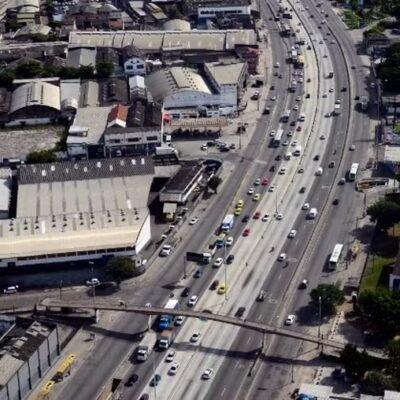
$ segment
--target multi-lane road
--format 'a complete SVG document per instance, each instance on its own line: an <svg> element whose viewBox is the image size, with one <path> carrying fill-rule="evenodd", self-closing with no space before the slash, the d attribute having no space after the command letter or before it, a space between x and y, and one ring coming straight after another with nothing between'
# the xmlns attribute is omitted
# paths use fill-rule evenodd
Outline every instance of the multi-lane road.
<svg viewBox="0 0 400 400"><path fill-rule="evenodd" d="M298 312L308 301L308 291L298 291L299 280L307 278L312 288L322 281L332 281L336 276L323 270L327 257L336 242L347 243L362 204L351 185L337 186L338 179L345 175L352 161L366 162L367 147L366 134L369 130L369 121L364 115L354 111L353 97L364 93L363 71L358 68L359 63L355 50L341 23L324 2L323 8L330 14L326 19L310 0L301 3L280 3L296 11L291 25L311 44L312 50L305 50L304 85L292 94L286 91L294 69L285 63L287 52L294 42L293 38L281 39L265 1L261 3L265 26L271 29L269 35L274 62L280 61L283 78L269 77L276 91L269 91L268 99L276 93L277 101L268 100L268 105L273 104L271 116L261 116L250 143L243 154L243 160L233 159L236 167L229 180L204 213L200 214L200 223L190 228L186 223L179 233L183 240L169 258L156 260L145 277L128 290L126 300L132 303L162 305L172 291L177 299L184 287L191 286L191 294L202 296L197 306L233 315L240 306L246 307L245 318L281 325L289 312L298 315L293 329L309 329L310 315ZM163 377L157 389L157 399L244 398L279 398L283 388L290 378L290 365L272 365L260 359L254 366L252 378L247 376L254 361L254 350L260 348L262 340L259 334L205 321L188 320L180 330L174 346L180 367L176 376L168 376L169 365L164 362L165 353L154 353L154 369ZM133 334L144 331L148 320L140 316L131 317L123 314L116 317L110 330L99 335L92 354L59 394L58 398L93 399L132 347ZM225 269L205 268L200 279L192 279L195 265L189 265L188 278L183 279L184 254L188 250L200 250L226 212L241 198L246 202L244 213L252 216L256 210L270 214L270 221L251 220L247 223L236 223L232 233L236 241L231 251L235 254L235 261ZM295 128L279 122L282 111L293 108L296 103L300 105L300 112L307 114L301 130L290 137L303 147L304 155L287 161L275 162L275 156L286 153L287 147L269 148L269 132L282 126L286 132ZM148 362L131 368L141 379L131 388L126 388L122 398L136 399L144 392L155 395L148 382L153 374L153 362ZM293 360L297 357L301 344L282 338L266 338L265 354ZM269 177L276 188L273 193L263 186L256 187L262 199L254 203L246 193L256 178ZM228 277L228 299L207 289L215 277L222 282ZM301 208L306 201L319 210L318 219L309 221ZM342 114L337 117L324 117L332 110L336 99L341 99ZM209 382L199 379L205 368L214 368L214 375ZM261 287L268 294L264 302L254 302ZM285 174L271 174L271 165L287 168ZM202 333L199 342L191 345L190 338L194 332ZM281 252L287 253L288 265L276 261ZM297 230L296 238L286 239L291 228ZM245 227L252 229L249 237L240 237ZM275 210L284 214L281 222L274 218ZM324 170L322 177L316 177L315 172L320 165ZM349 143L356 143L356 151L348 152ZM334 198L340 198L339 206L330 205ZM336 161L336 168L327 168L330 160ZM334 72L334 79L325 78L330 71ZM304 168L304 174L297 173L300 166ZM306 189L304 194L298 192L303 185ZM271 3L276 14L278 5ZM312 160L318 153L320 161ZM180 306L186 306L183 298ZM300 94L301 102L295 101Z"/></svg>

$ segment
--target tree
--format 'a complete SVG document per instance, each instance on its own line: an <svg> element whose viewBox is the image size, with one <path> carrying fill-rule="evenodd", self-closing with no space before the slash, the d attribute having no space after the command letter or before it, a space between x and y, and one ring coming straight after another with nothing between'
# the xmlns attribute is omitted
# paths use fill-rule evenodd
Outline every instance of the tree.
<svg viewBox="0 0 400 400"><path fill-rule="evenodd" d="M110 61L106 61L98 63L96 69L98 78L108 78L113 74L114 70L114 64Z"/></svg>
<svg viewBox="0 0 400 400"><path fill-rule="evenodd" d="M21 79L25 79L39 77L41 76L42 69L41 65L38 61L32 60L19 64L15 70L16 77Z"/></svg>
<svg viewBox="0 0 400 400"><path fill-rule="evenodd" d="M336 285L328 284L320 284L310 292L311 302L315 305L319 307L319 304L321 304L321 311L325 314L331 314L335 312L336 306L343 304L344 300L345 300L343 292Z"/></svg>
<svg viewBox="0 0 400 400"><path fill-rule="evenodd" d="M365 351L363 352L359 352L356 346L351 344L346 344L345 348L340 354L340 360L345 368L348 375L360 377L363 376L368 369L373 366L368 355Z"/></svg>
<svg viewBox="0 0 400 400"><path fill-rule="evenodd" d="M84 79L89 79L94 77L94 67L91 65L86 65L88 66L82 65L79 68L79 73L81 78Z"/></svg>
<svg viewBox="0 0 400 400"><path fill-rule="evenodd" d="M373 370L367 372L363 381L362 388L363 386L363 392L369 394L373 395L382 396L385 390L391 390L395 389L391 378L383 373L382 371Z"/></svg>
<svg viewBox="0 0 400 400"><path fill-rule="evenodd" d="M0 87L4 87L8 89L11 89L13 80L17 77L16 76L14 70L10 69L5 69L0 72Z"/></svg>
<svg viewBox="0 0 400 400"><path fill-rule="evenodd" d="M26 158L26 162L27 164L48 163L54 162L58 159L57 158L53 150L41 150L37 151L34 151L28 154Z"/></svg>
<svg viewBox="0 0 400 400"><path fill-rule="evenodd" d="M221 184L222 180L221 178L215 175L214 175L209 179L208 183L208 187L216 193L217 193L217 189L220 184Z"/></svg>
<svg viewBox="0 0 400 400"><path fill-rule="evenodd" d="M391 227L396 223L400 221L400 205L392 201L380 200L368 207L367 212L372 222L376 222L378 227L381 229L386 230Z"/></svg>
<svg viewBox="0 0 400 400"><path fill-rule="evenodd" d="M122 256L120 257L115 257L111 259L107 265L108 270L114 277L118 281L125 279L131 278L135 276L136 268L136 262L130 257Z"/></svg>
<svg viewBox="0 0 400 400"><path fill-rule="evenodd" d="M59 73L60 78L65 79L74 79L79 78L80 74L80 72L78 69L71 67L67 67L65 66L60 68Z"/></svg>
<svg viewBox="0 0 400 400"><path fill-rule="evenodd" d="M395 379L397 383L400 383L400 341L399 339L395 339L390 341L388 345L387 352L389 360L389 370L391 374Z"/></svg>
<svg viewBox="0 0 400 400"><path fill-rule="evenodd" d="M397 291L390 291L389 289L379 287L374 290L366 290L361 293L358 299L358 302L361 310L365 317L368 317L373 326L374 330L387 337L391 338L400 332L400 293Z"/></svg>

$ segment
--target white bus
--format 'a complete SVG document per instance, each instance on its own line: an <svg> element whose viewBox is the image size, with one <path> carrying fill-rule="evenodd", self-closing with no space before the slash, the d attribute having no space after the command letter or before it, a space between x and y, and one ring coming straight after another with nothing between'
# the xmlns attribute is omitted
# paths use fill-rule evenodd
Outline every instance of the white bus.
<svg viewBox="0 0 400 400"><path fill-rule="evenodd" d="M273 143L274 147L279 147L281 143L282 137L284 132L283 129L278 129L273 139Z"/></svg>
<svg viewBox="0 0 400 400"><path fill-rule="evenodd" d="M336 244L331 254L329 261L329 269L331 270L335 270L340 259L343 248L344 247L343 244Z"/></svg>
<svg viewBox="0 0 400 400"><path fill-rule="evenodd" d="M351 168L349 174L349 181L354 181L356 177L357 171L358 173L359 164L357 163L353 163L351 166Z"/></svg>

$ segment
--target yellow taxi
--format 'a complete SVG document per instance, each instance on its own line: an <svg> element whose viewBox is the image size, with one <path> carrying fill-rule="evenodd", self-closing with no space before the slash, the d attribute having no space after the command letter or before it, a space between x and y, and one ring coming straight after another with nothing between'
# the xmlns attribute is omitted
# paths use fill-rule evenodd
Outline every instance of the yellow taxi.
<svg viewBox="0 0 400 400"><path fill-rule="evenodd" d="M253 196L253 201L259 201L260 199L260 194L258 193Z"/></svg>
<svg viewBox="0 0 400 400"><path fill-rule="evenodd" d="M236 208L243 208L244 206L244 202L241 198L237 203Z"/></svg>
<svg viewBox="0 0 400 400"><path fill-rule="evenodd" d="M242 212L243 209L238 207L239 208L236 208L234 215L236 216L240 216Z"/></svg>
<svg viewBox="0 0 400 400"><path fill-rule="evenodd" d="M225 294L227 290L227 286L226 288L225 284L221 284L218 290L218 294Z"/></svg>

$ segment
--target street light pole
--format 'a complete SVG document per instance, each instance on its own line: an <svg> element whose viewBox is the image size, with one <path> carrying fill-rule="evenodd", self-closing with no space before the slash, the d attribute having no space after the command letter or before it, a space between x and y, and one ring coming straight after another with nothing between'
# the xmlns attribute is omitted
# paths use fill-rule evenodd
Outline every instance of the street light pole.
<svg viewBox="0 0 400 400"><path fill-rule="evenodd" d="M321 332L322 316L322 298L320 295L318 299L319 309L319 319L318 334L319 339L321 336Z"/></svg>
<svg viewBox="0 0 400 400"><path fill-rule="evenodd" d="M91 273L92 291L93 305L95 308L96 300L95 285L93 285L94 272L93 269L94 263L93 261L89 261L89 264L91 268Z"/></svg>
<svg viewBox="0 0 400 400"><path fill-rule="evenodd" d="M184 274L183 279L186 279L187 278L186 265L186 254L184 257L184 261L183 265L184 269Z"/></svg>
<svg viewBox="0 0 400 400"><path fill-rule="evenodd" d="M228 292L227 277L227 271L226 254L226 240L224 243L224 271L225 289L225 301L229 300L228 299L228 297L227 290Z"/></svg>

